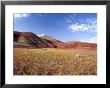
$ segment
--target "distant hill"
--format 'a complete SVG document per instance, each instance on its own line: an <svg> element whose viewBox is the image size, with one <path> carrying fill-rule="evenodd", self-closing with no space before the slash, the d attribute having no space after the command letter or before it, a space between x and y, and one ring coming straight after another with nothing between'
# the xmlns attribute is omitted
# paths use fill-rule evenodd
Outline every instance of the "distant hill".
<svg viewBox="0 0 110 88"><path fill-rule="evenodd" d="M14 35L14 47L28 47L41 48L53 47L57 47L50 41L45 39L43 39L39 37L33 33L29 32L16 32L15 30Z"/></svg>
<svg viewBox="0 0 110 88"><path fill-rule="evenodd" d="M93 43L89 43L85 42L75 41L63 42L58 40L46 35L40 36L40 37L33 33L29 32L20 32L14 31L14 47L25 47L40 48L72 48L70 49L74 48L78 48L89 49L96 49L97 48L97 44Z"/></svg>
<svg viewBox="0 0 110 88"><path fill-rule="evenodd" d="M68 42L66 42L60 46L63 46L65 48L78 48L91 49L96 49L97 48L97 44L93 43L82 42L78 41L72 41Z"/></svg>

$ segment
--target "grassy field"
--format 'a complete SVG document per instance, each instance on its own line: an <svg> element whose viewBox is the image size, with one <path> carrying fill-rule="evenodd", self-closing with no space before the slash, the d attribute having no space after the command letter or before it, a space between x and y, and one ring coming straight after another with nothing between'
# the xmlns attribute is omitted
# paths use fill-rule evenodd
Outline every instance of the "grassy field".
<svg viewBox="0 0 110 88"><path fill-rule="evenodd" d="M14 75L96 75L97 73L97 55L96 50L92 50L74 49L67 49L49 48L36 49L18 48L14 48Z"/></svg>

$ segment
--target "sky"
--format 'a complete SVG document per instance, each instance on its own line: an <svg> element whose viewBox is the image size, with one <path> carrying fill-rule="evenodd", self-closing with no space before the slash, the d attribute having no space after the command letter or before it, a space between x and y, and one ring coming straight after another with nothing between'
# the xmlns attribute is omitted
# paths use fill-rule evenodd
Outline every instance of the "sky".
<svg viewBox="0 0 110 88"><path fill-rule="evenodd" d="M97 41L97 14L95 13L15 13L14 16L14 31L25 32L32 32L37 35L40 36L45 35L50 36L54 38L64 42L71 41L78 41L85 42L96 43Z"/></svg>

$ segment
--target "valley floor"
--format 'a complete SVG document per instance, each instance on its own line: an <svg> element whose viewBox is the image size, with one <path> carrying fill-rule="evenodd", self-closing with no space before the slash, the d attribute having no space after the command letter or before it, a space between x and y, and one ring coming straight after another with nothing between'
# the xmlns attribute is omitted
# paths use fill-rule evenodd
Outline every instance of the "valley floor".
<svg viewBox="0 0 110 88"><path fill-rule="evenodd" d="M78 49L68 49L50 48L43 48L37 49L19 48L14 48L14 75L96 75L97 73L97 52L96 50Z"/></svg>

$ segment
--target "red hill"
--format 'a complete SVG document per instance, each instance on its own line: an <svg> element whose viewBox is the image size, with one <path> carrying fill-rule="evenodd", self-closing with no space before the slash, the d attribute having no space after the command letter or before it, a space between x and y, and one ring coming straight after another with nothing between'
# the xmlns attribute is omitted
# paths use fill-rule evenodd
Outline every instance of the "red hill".
<svg viewBox="0 0 110 88"><path fill-rule="evenodd" d="M58 40L46 35L44 35L40 37L43 39L45 39L50 41L55 45L58 47L64 42Z"/></svg>
<svg viewBox="0 0 110 88"><path fill-rule="evenodd" d="M14 47L25 47L40 48L71 48L72 50L72 48L87 49L96 49L97 48L97 44L93 43L81 42L77 41L63 42L58 40L46 35L40 36L40 37L33 33L29 32L14 32Z"/></svg>
<svg viewBox="0 0 110 88"><path fill-rule="evenodd" d="M67 42L61 45L61 49L62 47L65 48L78 48L81 49L79 48L88 49L96 49L97 48L97 44L93 43L82 42L76 41L70 41L72 42Z"/></svg>
<svg viewBox="0 0 110 88"><path fill-rule="evenodd" d="M42 48L52 47L56 47L51 41L44 39L43 39L39 37L33 33L29 32L14 32L14 47L29 47Z"/></svg>

